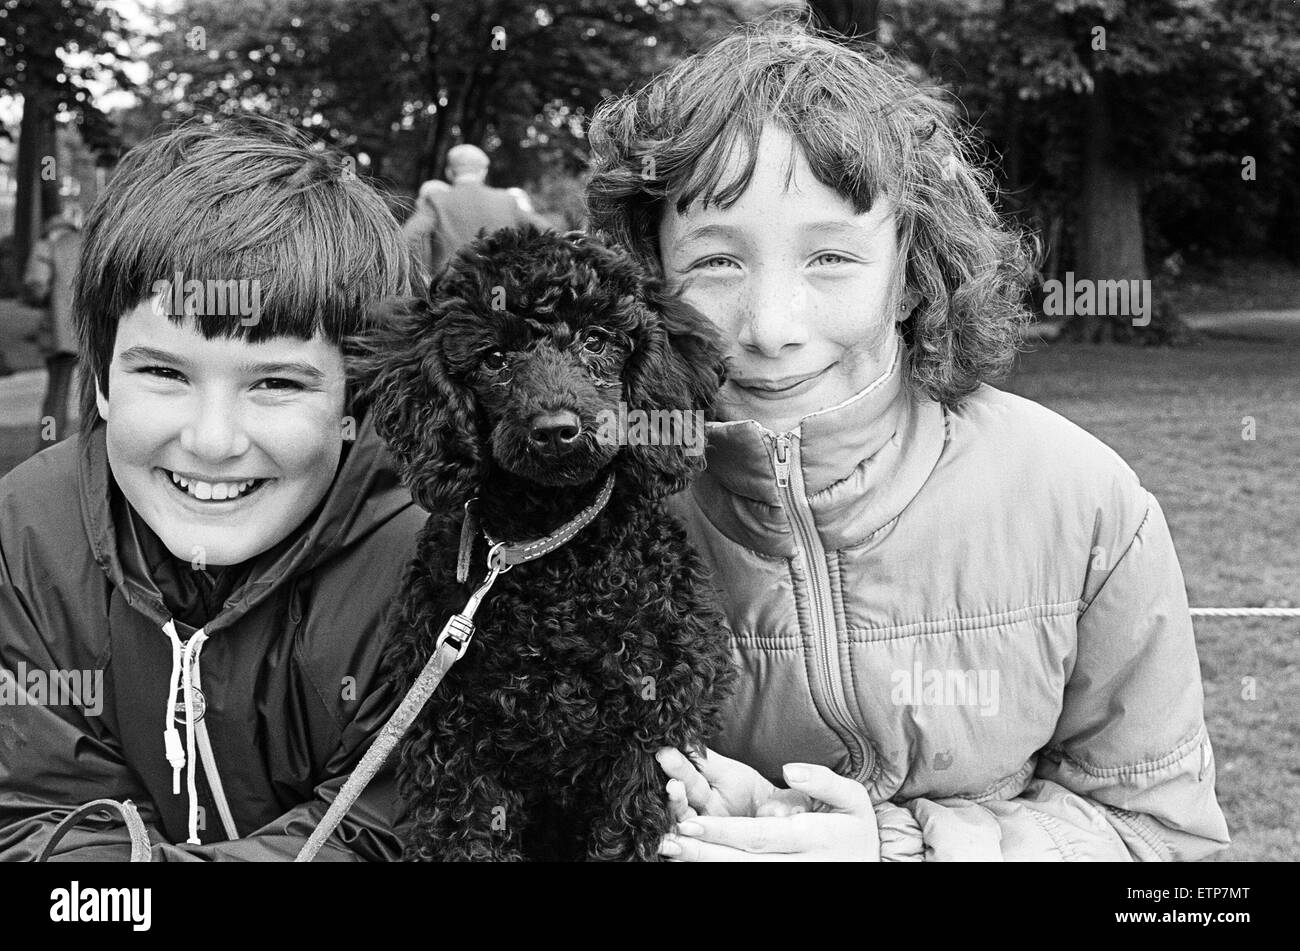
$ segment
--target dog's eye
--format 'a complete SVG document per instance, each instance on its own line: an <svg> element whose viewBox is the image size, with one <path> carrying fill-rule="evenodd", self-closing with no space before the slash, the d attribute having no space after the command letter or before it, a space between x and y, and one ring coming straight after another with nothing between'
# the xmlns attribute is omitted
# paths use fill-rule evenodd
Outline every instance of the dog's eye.
<svg viewBox="0 0 1300 951"><path fill-rule="evenodd" d="M485 356L482 362L484 367L490 371L498 371L505 368L507 364L507 360L504 354L500 351L496 350Z"/></svg>
<svg viewBox="0 0 1300 951"><path fill-rule="evenodd" d="M594 332L589 332L583 339L582 344L582 348L585 352L593 354L599 354L604 352L606 345L606 340L604 336Z"/></svg>

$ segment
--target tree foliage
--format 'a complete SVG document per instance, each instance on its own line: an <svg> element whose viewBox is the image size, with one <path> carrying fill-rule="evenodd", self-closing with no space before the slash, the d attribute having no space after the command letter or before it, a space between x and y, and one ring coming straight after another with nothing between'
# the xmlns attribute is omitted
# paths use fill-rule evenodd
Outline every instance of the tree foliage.
<svg viewBox="0 0 1300 951"><path fill-rule="evenodd" d="M494 153L494 168L510 181L535 178L543 167L579 168L585 163L584 119L598 100L648 76L677 56L687 41L730 19L725 7L682 0L654 3L631 0L556 0L544 3L507 0L250 0L233 5L224 0L185 0L159 31L161 46L151 59L154 97L169 118L200 110L226 111L251 108L296 120L370 163L369 171L411 188L441 172L447 150L459 140L482 144Z"/></svg>
<svg viewBox="0 0 1300 951"><path fill-rule="evenodd" d="M94 89L115 85L129 89L132 84L121 68L129 37L118 15L107 5L96 0L8 0L0 8L0 96L23 100L16 173L17 185L12 253L5 261L10 273L21 273L30 249L40 235L43 219L60 210L56 176L50 173L48 159L54 154L56 121L73 123L87 146L100 154L112 153L120 144L114 126L95 102ZM0 132L12 139L14 130L0 126Z"/></svg>
<svg viewBox="0 0 1300 951"><path fill-rule="evenodd" d="M129 50L130 33L112 7L98 0L9 0L0 7L0 95L36 98L58 118L75 122L88 146L99 152L111 152L119 144L111 121L95 102L95 88L132 88L133 82L121 69ZM15 130L0 127L11 138Z"/></svg>
<svg viewBox="0 0 1300 951"><path fill-rule="evenodd" d="M1085 102L1104 83L1113 121L1115 161L1141 178L1149 246L1159 258L1176 251L1221 253L1234 248L1285 251L1297 245L1284 237L1296 216L1293 184L1300 161L1300 5L1282 0L915 0L881 6L894 47L956 93L992 147L991 160L1002 163L1009 207L1044 229L1077 204L1087 126ZM1244 157L1254 157L1258 177L1242 180Z"/></svg>

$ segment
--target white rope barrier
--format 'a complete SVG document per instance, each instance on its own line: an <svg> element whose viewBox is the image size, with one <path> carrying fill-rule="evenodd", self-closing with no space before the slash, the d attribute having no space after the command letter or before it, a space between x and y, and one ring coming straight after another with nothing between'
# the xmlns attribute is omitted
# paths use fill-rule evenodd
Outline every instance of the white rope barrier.
<svg viewBox="0 0 1300 951"><path fill-rule="evenodd" d="M1216 617L1300 617L1300 608L1278 608L1190 608L1191 616Z"/></svg>

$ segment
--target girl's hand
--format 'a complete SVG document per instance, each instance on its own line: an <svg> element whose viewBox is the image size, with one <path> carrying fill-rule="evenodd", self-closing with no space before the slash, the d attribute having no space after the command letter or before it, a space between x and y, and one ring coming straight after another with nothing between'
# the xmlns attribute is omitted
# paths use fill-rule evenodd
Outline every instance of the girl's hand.
<svg viewBox="0 0 1300 951"><path fill-rule="evenodd" d="M656 758L665 774L670 778L667 787L670 809L676 823L698 815L728 817L784 816L810 810L813 804L805 793L792 789L778 789L751 767L707 749L699 770L680 751L666 746L656 753Z"/></svg>
<svg viewBox="0 0 1300 951"><path fill-rule="evenodd" d="M676 832L665 837L659 852L671 861L878 861L880 848L875 813L865 786L821 766L806 764L787 764L783 772L793 791L807 798L819 810L751 817L746 815L706 813L679 817ZM745 803L745 793L762 796L762 788L735 783L733 790L736 802ZM700 799L690 799L690 785L682 780L689 808ZM728 802L719 792L708 798Z"/></svg>

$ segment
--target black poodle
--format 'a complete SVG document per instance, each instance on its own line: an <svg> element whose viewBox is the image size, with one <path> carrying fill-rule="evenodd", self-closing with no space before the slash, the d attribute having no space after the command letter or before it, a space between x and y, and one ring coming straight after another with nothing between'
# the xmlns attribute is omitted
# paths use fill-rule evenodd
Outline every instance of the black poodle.
<svg viewBox="0 0 1300 951"><path fill-rule="evenodd" d="M539 232L531 227L495 232L463 250L423 300L390 308L364 359L375 427L391 448L414 497L431 514L407 574L385 664L392 683L405 692L429 659L442 626L485 578L488 541L522 542L547 536L594 501L612 477L612 495L595 518L560 548L501 574L478 610L474 638L402 741L399 770L406 858L418 860L657 860L657 845L671 825L656 748L698 750L719 727L719 711L734 681L724 617L686 532L660 505L702 465L702 419L725 375L720 342L707 320L645 273L627 254L579 233ZM457 557L466 510L479 519L468 579L457 583ZM698 423L701 445L663 445L673 420ZM620 437L612 423L629 419L643 426Z"/></svg>

